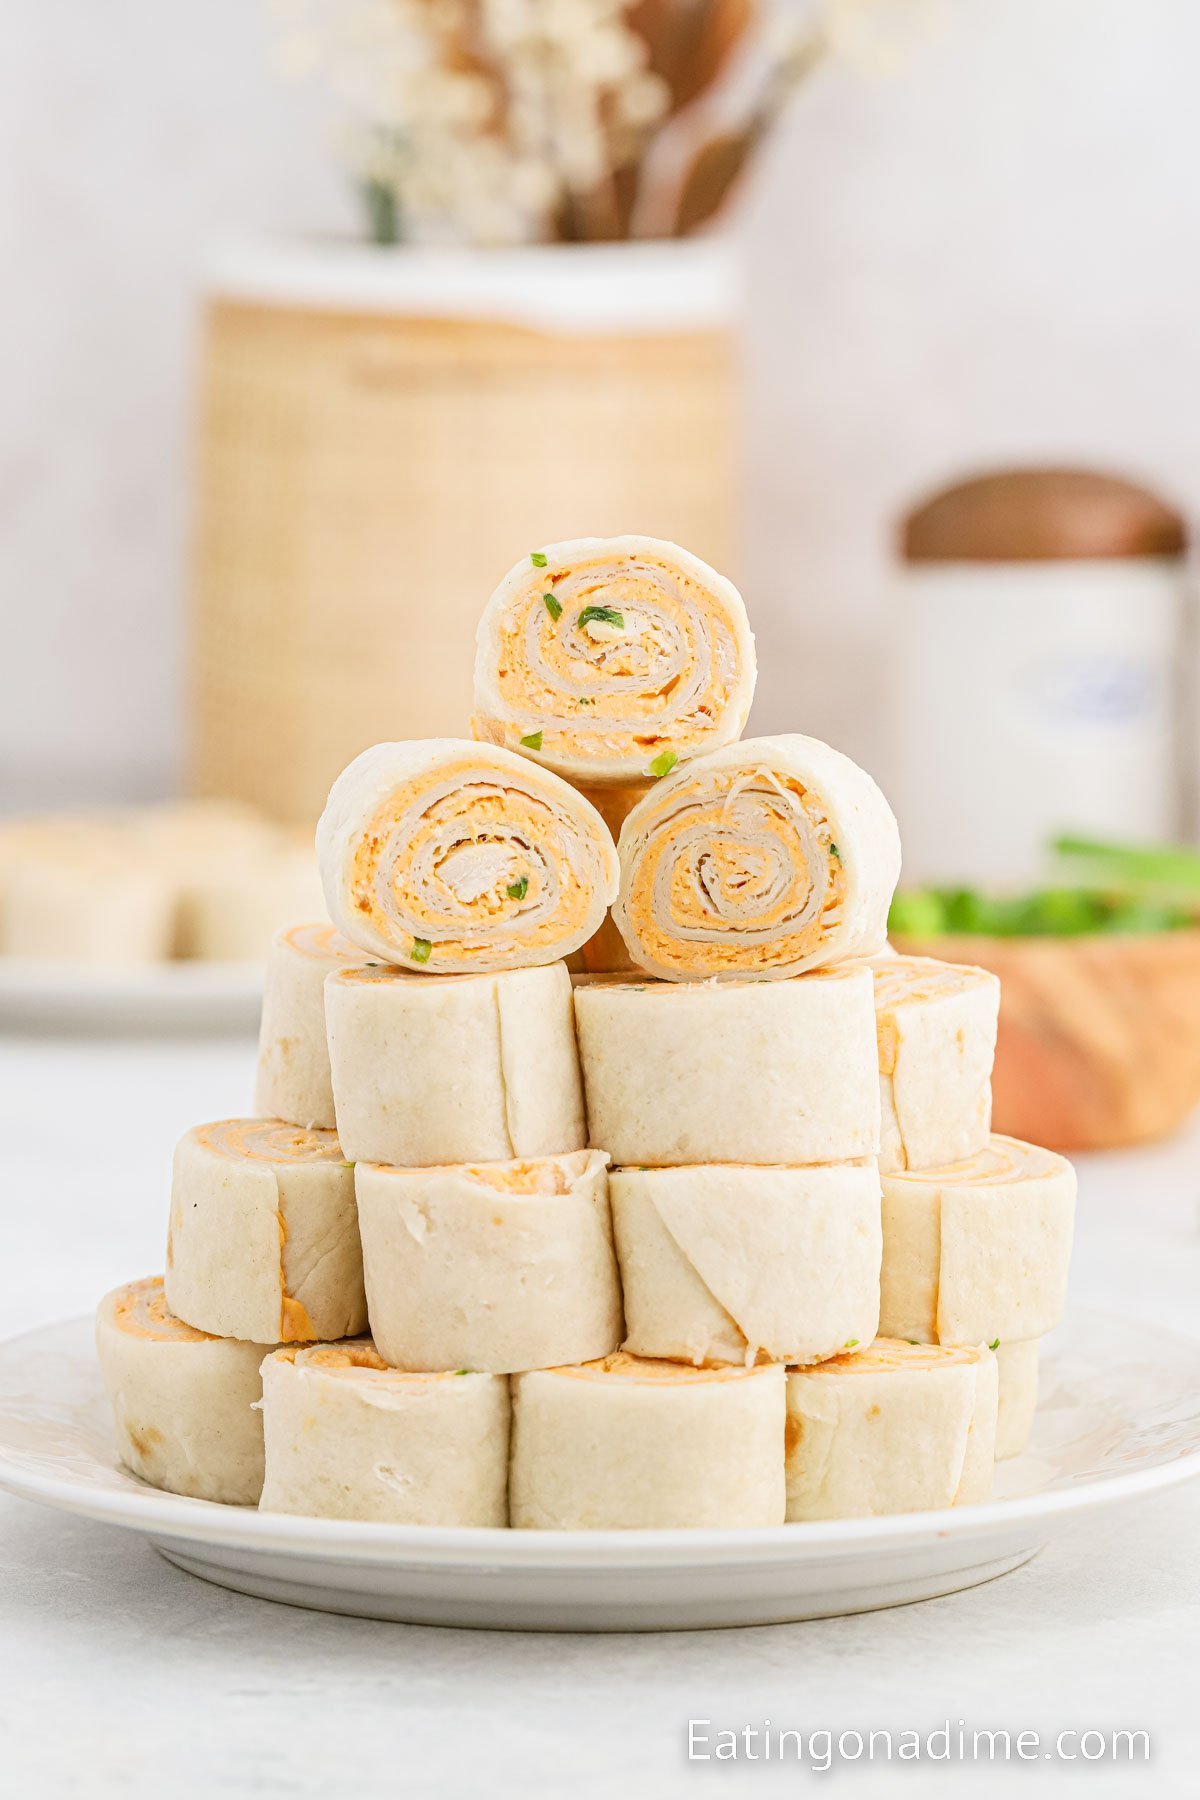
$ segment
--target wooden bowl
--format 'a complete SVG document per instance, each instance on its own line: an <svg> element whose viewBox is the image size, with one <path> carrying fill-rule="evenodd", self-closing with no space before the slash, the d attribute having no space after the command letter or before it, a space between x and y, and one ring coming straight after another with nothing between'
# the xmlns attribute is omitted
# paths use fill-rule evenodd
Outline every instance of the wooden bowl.
<svg viewBox="0 0 1200 1800"><path fill-rule="evenodd" d="M983 966L1001 977L1001 1005L993 1090L993 1129L1059 1150L1090 1150L1132 1144L1164 1136L1182 1125L1200 1096L1200 930L1200 926L1145 935L1103 934L1072 937L1016 938L958 935L927 939L892 937L900 952Z"/></svg>

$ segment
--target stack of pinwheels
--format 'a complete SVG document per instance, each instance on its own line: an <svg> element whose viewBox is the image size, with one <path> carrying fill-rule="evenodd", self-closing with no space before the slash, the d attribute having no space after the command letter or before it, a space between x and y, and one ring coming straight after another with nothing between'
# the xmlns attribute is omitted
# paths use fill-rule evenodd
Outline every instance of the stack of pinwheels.
<svg viewBox="0 0 1200 1800"><path fill-rule="evenodd" d="M838 751L802 735L740 741L755 683L754 648L741 598L727 581L675 545L635 537L552 544L522 559L488 602L479 631L474 738L375 745L336 780L316 836L330 923L299 925L276 938L269 969L254 1118L198 1126L176 1150L164 1277L130 1284L101 1303L97 1335L123 1462L150 1483L199 1497L289 1512L404 1523L557 1528L751 1526L952 1506L988 1497L994 1458L1023 1448L1035 1406L1038 1341L1062 1313L1074 1207L1074 1172L1060 1156L989 1134L998 983L984 971L891 955L885 925L901 862L897 824L874 781Z"/></svg>

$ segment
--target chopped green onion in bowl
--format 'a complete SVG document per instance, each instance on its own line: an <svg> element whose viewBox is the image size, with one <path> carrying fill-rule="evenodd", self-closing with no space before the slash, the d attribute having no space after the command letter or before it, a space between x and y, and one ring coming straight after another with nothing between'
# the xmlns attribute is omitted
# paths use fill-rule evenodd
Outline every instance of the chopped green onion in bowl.
<svg viewBox="0 0 1200 1800"><path fill-rule="evenodd" d="M1071 937L1100 934L1146 934L1194 927L1200 923L1200 894L1190 905L1134 891L1086 887L1051 886L1019 894L997 894L966 887L931 887L901 891L895 896L889 917L889 932L905 938L922 939L959 935L1017 938L1040 937Z"/></svg>
<svg viewBox="0 0 1200 1800"><path fill-rule="evenodd" d="M1143 890L1151 887L1159 893L1170 889L1175 895L1193 894L1200 898L1200 850L1186 846L1115 844L1064 833L1052 841L1051 848L1058 861L1095 885Z"/></svg>

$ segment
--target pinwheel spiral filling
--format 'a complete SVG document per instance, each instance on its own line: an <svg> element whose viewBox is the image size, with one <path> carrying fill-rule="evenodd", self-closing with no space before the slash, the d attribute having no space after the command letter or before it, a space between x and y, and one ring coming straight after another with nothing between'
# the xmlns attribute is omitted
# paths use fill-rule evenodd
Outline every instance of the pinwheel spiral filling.
<svg viewBox="0 0 1200 1800"><path fill-rule="evenodd" d="M170 1313L166 1304L163 1277L155 1276L128 1284L116 1293L113 1308L113 1323L120 1330L132 1336L170 1342L212 1342L211 1336L188 1325Z"/></svg>
<svg viewBox="0 0 1200 1800"><path fill-rule="evenodd" d="M1058 1176L1070 1167L1057 1154L1042 1147L994 1133L984 1148L969 1158L931 1170L897 1170L889 1173L888 1181L925 1185L936 1182L944 1185L993 1187L997 1185L1036 1181Z"/></svg>
<svg viewBox="0 0 1200 1800"><path fill-rule="evenodd" d="M689 571L649 554L603 555L530 571L530 577L509 602L499 625L492 680L501 718L488 717L486 703L476 723L480 736L514 745L527 733L541 734L537 749L551 762L558 756L603 762L622 757L646 767L666 745L677 758L722 742L718 730L743 681L742 654L726 606Z"/></svg>
<svg viewBox="0 0 1200 1800"><path fill-rule="evenodd" d="M587 844L578 828L548 798L490 779L468 766L439 771L437 780L426 785L413 783L391 795L362 834L354 854L350 902L384 938L408 933L435 967L439 948L459 959L494 955L499 941L515 938L525 950L555 943L579 928L604 881L595 847Z"/></svg>
<svg viewBox="0 0 1200 1800"><path fill-rule="evenodd" d="M672 793L659 816L644 824L633 852L624 912L630 928L656 963L684 974L702 976L792 964L810 955L838 925L844 903L844 876L830 824L815 795L796 779L761 770L714 774Z"/></svg>
<svg viewBox="0 0 1200 1800"><path fill-rule="evenodd" d="M343 1156L335 1131L320 1129L306 1129L275 1121L250 1119L222 1121L196 1128L192 1135L201 1147L215 1154L237 1160L261 1161L271 1163L341 1163Z"/></svg>

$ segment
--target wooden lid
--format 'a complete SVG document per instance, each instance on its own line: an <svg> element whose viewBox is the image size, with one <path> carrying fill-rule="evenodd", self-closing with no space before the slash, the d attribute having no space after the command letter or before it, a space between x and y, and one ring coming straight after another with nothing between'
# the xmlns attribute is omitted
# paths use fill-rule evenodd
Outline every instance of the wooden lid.
<svg viewBox="0 0 1200 1800"><path fill-rule="evenodd" d="M1186 548L1186 528L1181 516L1148 490L1121 479L1092 471L1048 468L1015 470L981 476L940 491L908 515L901 524L901 555L906 562L1059 560L1182 556Z"/></svg>

